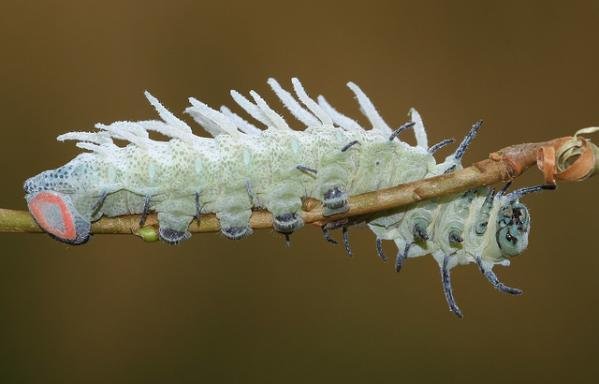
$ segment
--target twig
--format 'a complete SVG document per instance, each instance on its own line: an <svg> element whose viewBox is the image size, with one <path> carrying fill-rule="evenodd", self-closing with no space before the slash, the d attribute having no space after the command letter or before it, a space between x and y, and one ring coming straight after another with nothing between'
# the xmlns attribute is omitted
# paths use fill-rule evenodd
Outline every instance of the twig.
<svg viewBox="0 0 599 384"><path fill-rule="evenodd" d="M325 217L320 203L316 200L310 199L305 202L302 214L304 222L321 226L329 222L351 217L370 214L412 204L421 201L458 193L474 188L511 180L535 164L542 170L547 183L553 183L557 180L578 181L590 176L599 170L599 149L588 140L577 135L581 133L591 133L598 129L586 129L578 132L572 137L564 137L544 142L513 145L490 154L489 158L478 162L465 169L435 177L420 180L390 188L354 196L349 199L350 211L333 216ZM156 240L157 219L155 213L147 216L144 228L139 228L140 215L132 215L101 219L92 225L92 234L135 234L147 240ZM22 232L33 233L42 232L28 212L4 209L0 209L0 232ZM188 229L192 232L213 232L219 230L219 222L214 214L202 215L199 225L195 220ZM272 228L272 215L266 211L254 211L250 221L253 229Z"/></svg>

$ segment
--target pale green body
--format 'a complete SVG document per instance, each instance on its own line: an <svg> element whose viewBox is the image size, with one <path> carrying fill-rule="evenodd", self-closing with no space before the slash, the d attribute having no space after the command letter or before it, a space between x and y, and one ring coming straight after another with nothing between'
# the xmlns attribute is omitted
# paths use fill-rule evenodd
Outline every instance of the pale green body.
<svg viewBox="0 0 599 384"><path fill-rule="evenodd" d="M69 191L81 213L85 212L105 193L109 194L98 213L114 216L130 213L140 213L143 208L144 196L151 196L151 209L168 218L179 228L185 229L195 214L195 193L199 193L202 212L215 212L225 221L224 225L244 225L249 218L251 208L264 207L274 214L299 211L302 197L322 198L322 194L332 186L343 186L350 196L423 178L435 168L434 157L422 148L410 146L397 140L391 141L376 132L368 131L361 133L348 132L332 127L318 127L300 131L280 131L268 129L258 136L234 137L227 135L220 135L213 139L203 139L193 146L176 139L165 142L156 142L149 150L132 144L122 148L117 148L109 155L83 153L62 168L70 185L64 189ZM52 183L52 174L62 171L58 169L39 174L37 184ZM355 139L360 142L343 153L340 148ZM318 170L316 174L299 170L297 164Z"/></svg>
<svg viewBox="0 0 599 384"><path fill-rule="evenodd" d="M188 125L174 116L151 95L145 93L163 121L116 122L110 125L97 125L99 132L71 132L60 136L58 140L76 140L78 146L92 152L81 154L62 167L41 173L25 181L25 191L28 204L37 204L50 196L64 209L59 211L56 205L38 214L48 232L56 234L71 215L76 223L76 236L59 240L79 245L89 238L90 222L105 216L157 212L161 239L174 244L189 238L188 225L204 213L215 212L220 222L221 230L228 238L239 239L251 233L249 221L253 209L265 209L273 213L273 228L287 236L303 224L300 213L303 199L309 197L322 200L325 214L330 215L347 209L347 197L446 173L461 168L461 157L480 126L480 122L474 125L456 151L439 164L435 162L420 115L411 109L411 122L417 145L412 147L397 138L401 129L394 131L384 122L370 101L354 83L348 83L373 129L367 130L335 110L320 96L317 103L310 99L297 79L293 79L295 92L302 105L271 79L269 83L288 110L308 127L301 131L294 130L254 92L254 103L233 92L234 100L253 117L265 125L267 129L260 130L225 108L219 112L194 99L187 110L214 138L196 137ZM497 289L514 293L519 291L502 285L490 269L496 264L509 265L509 258L522 252L527 247L530 222L527 209L518 202L519 193L491 195L486 187L465 193L389 211L375 218L367 218L369 226L377 236L377 252L381 240L394 240L399 248L396 269L403 258L432 254L440 266L445 294L452 311L461 316L451 293L449 270L457 265L477 262L484 275ZM149 138L149 132L157 132L171 139L160 141ZM113 139L130 141L125 147L115 146Z"/></svg>
<svg viewBox="0 0 599 384"><path fill-rule="evenodd" d="M68 191L80 213L94 220L102 215L113 216L142 213L145 196L151 196L150 209L159 213L160 224L184 232L196 214L195 193L199 194L202 213L215 212L224 226L247 226L252 208L264 208L275 214L301 211L302 197L321 199L324 192L334 186L342 186L350 196L389 187L439 174L451 164L447 162L437 165L433 156L423 148L410 146L398 140L391 140L375 131L349 132L333 127L312 127L302 131L282 131L267 129L259 135L239 137L219 135L213 139L200 139L194 146L174 138L166 142L156 142L149 150L132 144L114 150L110 156L86 153L80 155L61 168L39 174L37 184L52 182L55 172L66 172L69 186L61 191ZM484 236L470 235L484 198L482 191L472 199L451 197L437 202L420 204L371 222L370 226L380 239L395 240L400 250L411 238L412 218L431 217L430 226L426 229L433 235L429 241L414 244L407 257L431 254L440 260L445 254L453 253L451 265L473 262L475 253L483 254L485 260L494 263L503 261L490 231ZM458 249L448 243L446 234L452 227L464 233L464 245ZM100 209L92 214L91 209L104 192L107 196ZM356 139L359 143L344 152L340 151L346 144ZM316 174L299 170L297 164L318 170ZM496 203L490 222L494 223L498 207Z"/></svg>

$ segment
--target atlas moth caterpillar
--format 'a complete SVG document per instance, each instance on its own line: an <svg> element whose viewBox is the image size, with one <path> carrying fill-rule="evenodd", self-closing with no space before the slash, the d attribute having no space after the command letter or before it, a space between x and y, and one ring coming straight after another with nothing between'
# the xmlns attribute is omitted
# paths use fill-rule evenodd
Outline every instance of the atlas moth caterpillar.
<svg viewBox="0 0 599 384"><path fill-rule="evenodd" d="M241 239L253 233L248 220L254 208L266 209L272 213L274 230L287 236L302 226L302 199L309 197L321 200L326 216L347 211L350 196L446 173L461 168L461 159L483 122L476 122L454 152L438 164L434 157L435 152L453 140L445 140L430 147L422 119L415 109L410 109L410 121L394 130L385 122L363 91L352 82L347 84L372 127L368 130L335 109L320 95L315 101L307 94L299 80L292 78L294 96L273 79L267 80L275 94L294 117L307 127L296 131L255 91L250 91L251 100L236 91L230 91L234 101L265 129L260 129L224 106L216 110L193 98L185 111L214 138L195 136L189 125L172 114L155 98L146 91L145 96L158 113L160 120L120 121L107 125L97 123L95 132L70 132L59 136L58 141L75 140L77 146L87 151L59 168L43 172L27 180L24 185L28 207L39 226L56 239L71 244L84 244L90 237L90 223L105 215L141 214L141 226L150 210L157 213L160 238L167 243L176 244L191 237L187 226L206 212L215 213L220 222L222 235L230 239ZM395 266L398 272L407 258L431 254L440 266L443 290L451 311L461 317L461 312L454 299L450 279L450 270L457 265L476 262L484 276L499 291L517 295L522 292L500 282L492 270L495 264L506 265L527 247L530 218L527 208L518 201L522 196L549 187L535 186L511 191L480 188L462 194L397 209L367 220L369 228L375 233L377 254L383 259L382 240L394 240L398 248ZM412 146L400 140L400 134L412 128L417 144ZM340 223L346 248L350 252L347 225ZM149 137L150 132L162 133L169 141L159 141ZM332 241L327 230L336 225L328 225L323 228L325 238ZM127 146L117 146L114 139L128 142Z"/></svg>

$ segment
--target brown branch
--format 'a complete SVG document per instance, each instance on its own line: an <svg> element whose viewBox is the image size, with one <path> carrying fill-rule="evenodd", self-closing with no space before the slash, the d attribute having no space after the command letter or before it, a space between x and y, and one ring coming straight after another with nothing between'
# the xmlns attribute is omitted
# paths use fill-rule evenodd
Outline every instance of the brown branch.
<svg viewBox="0 0 599 384"><path fill-rule="evenodd" d="M374 213L412 204L421 201L458 193L474 188L510 180L518 176L528 168L536 164L543 172L546 182L554 184L556 180L578 181L590 176L599 170L599 151L596 146L586 139L576 135L572 137L564 137L544 142L513 145L490 154L489 158L478 162L467 168L448 174L420 180L390 188L354 196L349 199L350 210L343 214L325 217L320 203L316 200L310 199L305 202L302 214L304 222L318 225L337 220ZM157 240L157 221L156 214L148 215L145 227L139 229L139 215L122 216L111 218L103 218L92 225L92 234L135 234L148 241ZM0 232L42 232L28 212L4 209L0 209ZM207 214L202 216L199 224L195 220L189 227L190 232L213 232L219 230L219 224L215 214ZM254 211L249 224L255 229L272 228L272 215L266 211ZM587 130L581 133L591 133Z"/></svg>

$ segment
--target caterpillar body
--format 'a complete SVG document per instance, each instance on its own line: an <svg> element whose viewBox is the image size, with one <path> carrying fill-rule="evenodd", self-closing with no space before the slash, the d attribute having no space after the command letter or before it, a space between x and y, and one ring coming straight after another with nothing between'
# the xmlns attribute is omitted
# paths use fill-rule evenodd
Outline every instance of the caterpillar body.
<svg viewBox="0 0 599 384"><path fill-rule="evenodd" d="M195 136L188 125L168 111L159 101L146 91L146 96L162 119L136 122L120 121L108 125L96 124L96 132L70 132L57 137L60 141L75 140L78 147L88 150L61 167L43 172L27 180L24 185L28 208L39 225L55 239L72 244L81 244L89 240L91 223L104 215L142 214L142 223L150 210L157 213L160 238L173 245L189 238L188 225L206 212L214 212L219 219L222 233L229 239L240 239L253 233L248 221L254 208L263 208L273 213L273 229L287 236L302 226L302 198L311 197L322 201L325 216L347 211L347 197L461 169L461 158L481 126L481 121L474 124L457 149L442 162L436 164L434 152L451 141L445 140L430 147L421 117L416 110L410 109L410 121L394 130L383 120L370 100L356 84L348 83L372 128L367 130L350 118L338 112L321 95L314 101L295 77L292 82L296 98L272 78L267 81L283 104L307 128L296 131L254 91L250 92L253 102L233 90L232 97L247 113L266 128L260 129L225 107L216 110L191 97L187 111L213 138ZM367 222L376 237L377 254L385 260L381 245L382 240L394 240L398 247L395 269L400 270L406 258L432 254L440 267L443 289L451 311L461 317L451 289L450 270L457 265L476 262L485 277L500 291L518 295L522 291L502 285L492 270L495 264L509 265L510 258L519 254L527 247L530 218L527 208L518 201L522 195L546 188L538 185L509 192L482 188L458 195L394 210ZM407 129L414 130L416 145L412 146L400 140L400 134ZM167 142L150 138L149 132L157 132L169 138ZM118 146L113 140L127 141L127 146Z"/></svg>

